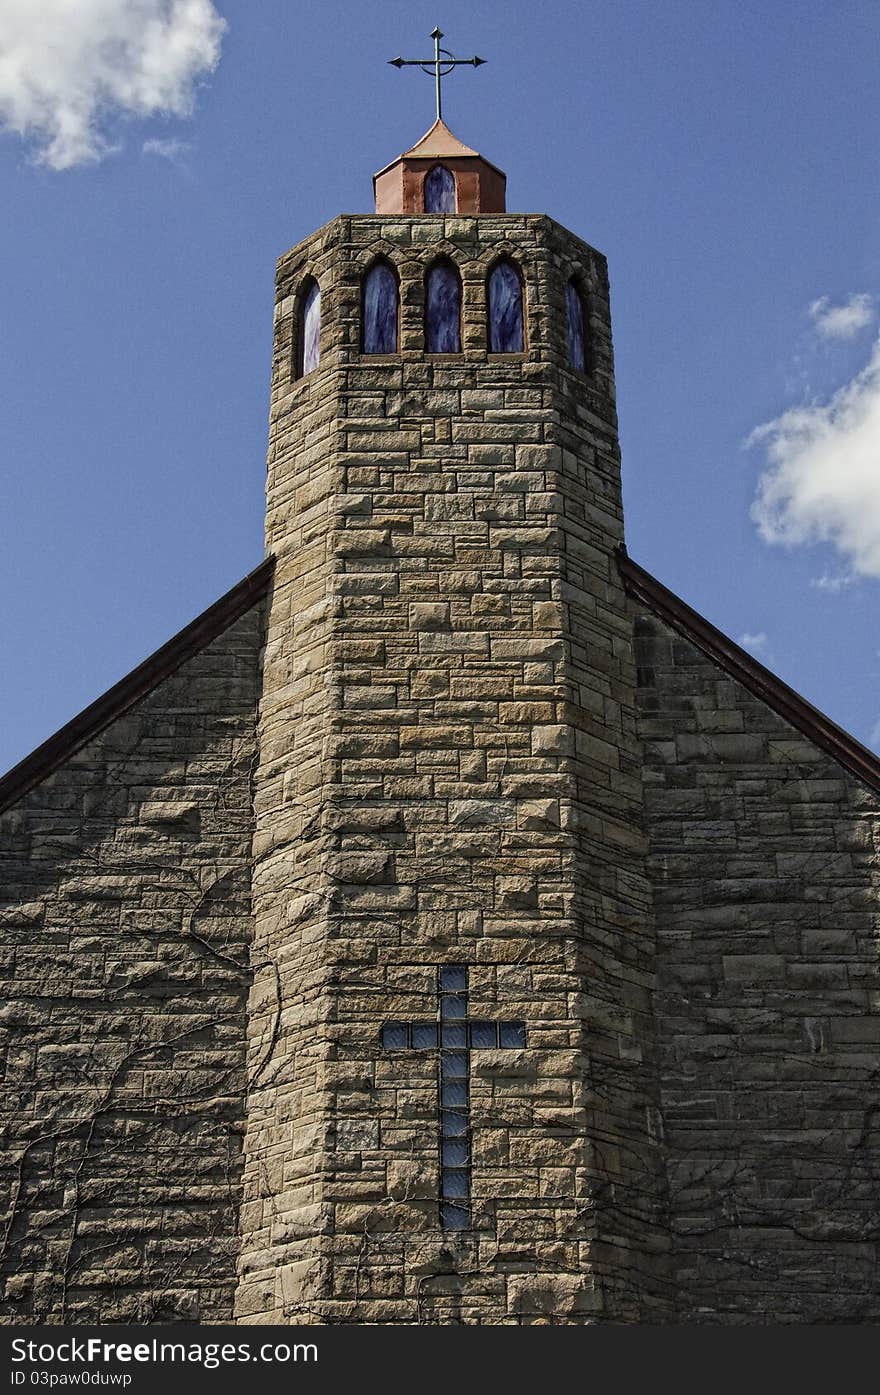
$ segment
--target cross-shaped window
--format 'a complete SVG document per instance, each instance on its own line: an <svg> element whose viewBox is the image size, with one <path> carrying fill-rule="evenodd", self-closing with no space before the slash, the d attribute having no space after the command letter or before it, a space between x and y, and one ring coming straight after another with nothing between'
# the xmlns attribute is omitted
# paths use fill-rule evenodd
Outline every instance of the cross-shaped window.
<svg viewBox="0 0 880 1395"><path fill-rule="evenodd" d="M461 964L441 965L438 972L439 1011L435 1021L387 1022L381 1029L381 1044L388 1050L437 1050L440 1112L439 1144L440 1152L440 1219L442 1228L460 1230L469 1227L471 1186L470 1050L490 1048L525 1048L527 1027L523 1021L472 1020L468 1015L468 967Z"/></svg>

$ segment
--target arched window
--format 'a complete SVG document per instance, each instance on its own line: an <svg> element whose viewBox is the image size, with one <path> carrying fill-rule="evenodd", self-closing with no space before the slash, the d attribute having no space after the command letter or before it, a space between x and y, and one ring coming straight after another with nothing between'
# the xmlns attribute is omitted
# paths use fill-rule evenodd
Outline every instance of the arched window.
<svg viewBox="0 0 880 1395"><path fill-rule="evenodd" d="M573 278L568 281L566 288L567 333L569 361L572 367L582 372L586 372L586 336L583 298L577 280Z"/></svg>
<svg viewBox="0 0 880 1395"><path fill-rule="evenodd" d="M455 182L453 174L443 165L435 165L428 173L424 182L424 212L429 213L454 213L456 209Z"/></svg>
<svg viewBox="0 0 880 1395"><path fill-rule="evenodd" d="M398 311L399 297L397 277L388 263L380 260L374 263L367 272L363 282L362 314L363 352L369 354L385 354L396 353L398 346Z"/></svg>
<svg viewBox="0 0 880 1395"><path fill-rule="evenodd" d="M299 328L298 341L298 376L305 376L318 366L320 358L321 298L320 286L312 277L303 286L300 296Z"/></svg>
<svg viewBox="0 0 880 1395"><path fill-rule="evenodd" d="M493 353L520 353L524 350L523 301L522 282L516 266L508 259L496 263L490 274L488 284L488 335L489 351Z"/></svg>
<svg viewBox="0 0 880 1395"><path fill-rule="evenodd" d="M461 281L457 268L449 260L441 260L429 268L426 280L425 328L427 353L456 353L461 351L461 308L462 294Z"/></svg>

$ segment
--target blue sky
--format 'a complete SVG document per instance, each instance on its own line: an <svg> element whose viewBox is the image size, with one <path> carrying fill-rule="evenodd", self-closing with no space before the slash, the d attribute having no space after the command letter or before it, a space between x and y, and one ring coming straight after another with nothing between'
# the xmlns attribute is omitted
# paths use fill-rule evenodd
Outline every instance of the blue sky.
<svg viewBox="0 0 880 1395"><path fill-rule="evenodd" d="M438 22L452 51L490 60L449 80L445 114L455 132L507 171L510 209L548 212L609 256L629 552L858 738L880 748L880 455L878 50L880 5L862 0L618 0L613 7L576 3L354 3L344 0L0 0L0 178L0 459L0 770L9 767L170 636L261 560L274 259L337 212L371 211L371 173L414 142L433 118L430 79L384 60L430 51L429 32Z"/></svg>

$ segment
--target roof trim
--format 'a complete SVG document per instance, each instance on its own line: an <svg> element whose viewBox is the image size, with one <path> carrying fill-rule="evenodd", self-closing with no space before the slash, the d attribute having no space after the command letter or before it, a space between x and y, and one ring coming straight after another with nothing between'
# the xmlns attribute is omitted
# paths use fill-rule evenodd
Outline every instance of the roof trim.
<svg viewBox="0 0 880 1395"><path fill-rule="evenodd" d="M405 160L426 160L461 159L478 160L492 169L506 180L506 173L479 152L467 146L459 139L439 117L414 146L394 159L373 176L374 182Z"/></svg>
<svg viewBox="0 0 880 1395"><path fill-rule="evenodd" d="M436 156L454 156L479 157L479 152L463 143L451 130L439 116L428 130L403 156L427 157Z"/></svg>
<svg viewBox="0 0 880 1395"><path fill-rule="evenodd" d="M640 566L621 549L617 553L617 564L627 594L675 629L745 687L872 789L880 794L880 758L811 704Z"/></svg>
<svg viewBox="0 0 880 1395"><path fill-rule="evenodd" d="M267 592L274 571L274 557L269 557L137 667L76 716L0 779L0 814L59 767L87 743L195 655L256 604Z"/></svg>

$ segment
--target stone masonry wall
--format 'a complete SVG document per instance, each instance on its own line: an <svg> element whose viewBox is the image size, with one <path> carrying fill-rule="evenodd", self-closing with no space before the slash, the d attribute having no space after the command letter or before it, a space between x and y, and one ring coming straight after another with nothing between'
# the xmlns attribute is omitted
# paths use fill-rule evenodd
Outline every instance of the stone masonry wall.
<svg viewBox="0 0 880 1395"><path fill-rule="evenodd" d="M261 710L254 877L258 971L251 1003L251 1058L270 1062L250 1094L238 1318L242 1321L525 1323L635 1318L660 1311L662 1260L651 1048L652 935L641 839L631 631L612 553L622 534L607 281L603 258L543 216L338 218L279 262L266 541L277 557ZM526 1022L525 1049L473 1049L470 1060L471 1224L454 1233L439 1226L437 1053L382 1048L383 1022L436 1019L438 965L467 964L472 1017ZM527 294L526 353L493 357L486 352L486 275L504 252L520 262ZM379 358L360 354L361 278L378 253L394 265L401 283L401 352ZM424 273L439 254L456 261L464 282L463 353L424 354ZM313 275L322 287L321 365L304 379L294 378L300 287ZM590 301L591 375L572 373L566 360L565 282L577 272ZM284 996L280 1019L272 1017L276 983Z"/></svg>
<svg viewBox="0 0 880 1395"><path fill-rule="evenodd" d="M880 1321L880 974L880 799L664 623L639 611L636 616L640 725L645 751L646 817L657 922L662 1098L678 1319L689 1323Z"/></svg>
<svg viewBox="0 0 880 1395"><path fill-rule="evenodd" d="M0 1056L2 1128L0 1154L0 1321L36 1323L229 1321L232 1315L245 1092L245 1006L249 978L251 793L263 610L258 604L0 817Z"/></svg>

